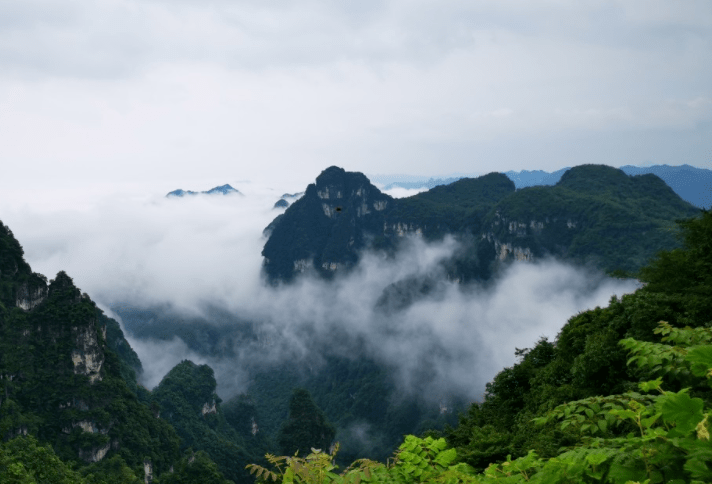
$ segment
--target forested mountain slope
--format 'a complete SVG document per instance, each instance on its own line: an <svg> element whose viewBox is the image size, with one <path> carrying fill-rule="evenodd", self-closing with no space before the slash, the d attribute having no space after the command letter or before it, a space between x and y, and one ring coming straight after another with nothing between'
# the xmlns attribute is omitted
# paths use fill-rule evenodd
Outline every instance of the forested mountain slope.
<svg viewBox="0 0 712 484"><path fill-rule="evenodd" d="M675 194L663 181L653 175L630 177L620 170L602 165L584 165L568 170L555 186L541 186L515 190L514 183L504 175L494 173L474 179L465 178L404 199L394 199L382 193L361 174L348 172L336 167L327 168L307 189L306 194L272 222L265 232L270 235L263 250L265 272L272 282L289 281L301 272L314 272L326 278L355 266L362 250L367 248L393 253L404 235L413 235L436 241L450 233L463 242L463 248L449 263L447 268L450 278L462 281L487 280L499 264L514 259L531 260L553 255L577 263L587 263L606 271L636 271L659 250L675 247L674 220L695 216L698 210Z"/></svg>
<svg viewBox="0 0 712 484"><path fill-rule="evenodd" d="M166 473L180 461L179 436L167 421L157 417L158 408L149 406L147 391L136 385L136 371L140 371L140 363L121 333L117 323L103 315L87 294L82 294L67 274L61 271L48 283L45 277L32 271L24 259L22 248L9 229L0 222L0 403L0 440L6 441L15 437L31 436L36 439L19 444L2 445L2 459L19 459L23 456L46 456L12 467L18 477L39 478L34 465L41 461L51 462L57 457L71 466L80 466L76 474L59 468L58 473L91 482L138 482L146 475L155 476Z"/></svg>

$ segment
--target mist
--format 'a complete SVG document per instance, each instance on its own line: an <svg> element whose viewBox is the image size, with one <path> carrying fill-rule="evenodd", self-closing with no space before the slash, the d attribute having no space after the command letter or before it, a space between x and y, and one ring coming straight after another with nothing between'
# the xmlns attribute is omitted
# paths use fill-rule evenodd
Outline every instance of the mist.
<svg viewBox="0 0 712 484"><path fill-rule="evenodd" d="M250 370L291 360L315 368L323 363L323 356L368 357L388 368L402 394L455 395L472 400L480 400L486 383L505 367L515 363L514 349L532 347L542 336L553 340L569 318L583 310L606 305L612 296L632 292L638 287L635 281L614 279L553 260L512 264L486 285L461 285L445 280L440 264L458 250L458 242L451 237L430 245L419 239L407 239L393 260L366 251L357 267L329 282L306 275L290 285L269 286L261 275L263 230L281 211L272 207L284 192L300 192L304 186L271 188L242 181L228 181L245 196L198 196L168 200L163 195L174 188L205 190L224 181L208 186L185 183L168 187L124 186L97 194L91 202L54 207L36 203L18 204L0 200L0 219L14 231L33 270L52 278L61 269L109 315L122 322L110 308L122 305L144 308L162 308L180 318L198 318L225 336L241 330L236 322L249 322L257 337L223 340L233 346L219 356L199 352L177 336L167 340L137 337L129 331L124 332L144 365L143 384L152 389L174 365L186 358L215 369L219 395L224 399L249 390ZM384 289L399 281L426 279L438 281L434 289L403 308L391 309L383 305ZM232 316L215 318L216 312Z"/></svg>

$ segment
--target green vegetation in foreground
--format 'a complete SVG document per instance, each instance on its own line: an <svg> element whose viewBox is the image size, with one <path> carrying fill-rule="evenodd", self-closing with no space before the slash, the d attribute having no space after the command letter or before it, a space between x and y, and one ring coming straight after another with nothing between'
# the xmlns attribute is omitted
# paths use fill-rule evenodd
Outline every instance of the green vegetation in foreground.
<svg viewBox="0 0 712 484"><path fill-rule="evenodd" d="M445 438L407 436L388 464L359 460L337 475L332 455L317 451L305 457L267 457L274 469L254 465L248 466L259 482L342 483L376 482L519 483L712 483L712 445L710 441L712 406L712 273L712 213L703 211L700 217L680 223L685 247L661 254L640 273L646 287L620 299L613 298L608 308L587 311L571 318L553 343L541 339L533 349L517 350L521 362L503 371L488 386L484 402L473 405L456 429L450 429Z"/></svg>

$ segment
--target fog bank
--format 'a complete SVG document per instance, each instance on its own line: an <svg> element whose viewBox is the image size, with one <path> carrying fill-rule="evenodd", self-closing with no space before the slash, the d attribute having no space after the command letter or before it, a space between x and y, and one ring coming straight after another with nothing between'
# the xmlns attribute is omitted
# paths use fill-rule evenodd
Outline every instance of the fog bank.
<svg viewBox="0 0 712 484"><path fill-rule="evenodd" d="M476 400L497 372L515 362L514 348L532 347L540 337L554 338L567 319L583 310L607 304L611 296L634 291L635 281L616 280L553 260L512 264L487 285L462 286L446 281L440 272L440 262L454 254L459 244L452 237L430 245L418 239L408 240L393 261L366 252L355 270L330 282L306 277L289 286L271 287L261 277L263 230L280 211L272 208L284 191L242 182L230 182L245 196L201 196L166 200L164 191L98 195L95 203L50 211L37 206L0 206L3 222L15 232L33 269L51 278L62 269L105 310L120 303L144 308L165 307L184 318L202 318L225 335L236 332L231 319L211 320L207 307L218 308L242 321L250 321L261 337L241 340L225 357L198 353L177 336L170 341L128 337L145 366L144 385L154 387L168 370L183 359L209 364L215 369L222 398L248 390L249 370L258 360L268 365L288 359L318 365L323 354L354 355L354 344L365 355L389 367L403 393L455 394ZM419 280L425 278L440 281L429 294L399 312L376 308L386 286L405 279ZM212 187L183 185L184 189L204 190Z"/></svg>

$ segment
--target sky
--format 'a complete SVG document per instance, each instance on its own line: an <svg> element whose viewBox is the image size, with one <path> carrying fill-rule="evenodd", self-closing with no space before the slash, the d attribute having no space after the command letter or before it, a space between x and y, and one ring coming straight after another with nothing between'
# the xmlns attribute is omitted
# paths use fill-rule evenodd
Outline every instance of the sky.
<svg viewBox="0 0 712 484"><path fill-rule="evenodd" d="M63 269L103 308L120 299L146 304L170 302L189 312L207 298L266 319L286 335L318 313L322 324L333 323L322 303L325 289L315 280L278 295L260 281L262 230L275 216L272 205L284 193L300 192L331 164L370 175L452 176L525 169L553 170L585 163L620 165L685 164L712 169L712 3L707 0L582 1L538 0L362 0L355 2L260 0L107 0L83 1L7 0L0 2L0 219L15 232L33 269L52 278ZM460 358L434 362L457 388L479 389L500 368L513 362L513 346L528 346L543 334L553 338L569 316L633 289L558 263L544 263L502 275L504 283L479 296L451 287L401 320L422 329L423 341L406 341L420 348L450 347ZM377 298L380 288L413 270L412 261L455 248L418 245L391 266L368 259L352 278L328 289L339 305L353 305L355 291L365 308ZM158 352L152 342L133 342L155 377L175 360L187 354L180 345ZM162 196L173 189L206 190L228 182L246 196L168 201ZM403 382L418 374L393 339L375 338L371 350L388 361L400 362ZM353 311L348 326L369 335L370 311ZM474 362L488 367L476 379L466 368ZM474 320L480 321L477 332L460 337ZM300 310L293 314L286 309L299 302Z"/></svg>
<svg viewBox="0 0 712 484"><path fill-rule="evenodd" d="M354 2L259 0L100 0L92 1L7 0L0 3L0 188L64 187L143 182L237 180L292 182L298 187L310 182L326 167L335 165L369 174L401 174L434 176L528 169L553 170L586 162L613 165L684 164L712 169L712 4L708 1L632 0L628 1L490 0L365 0Z"/></svg>

